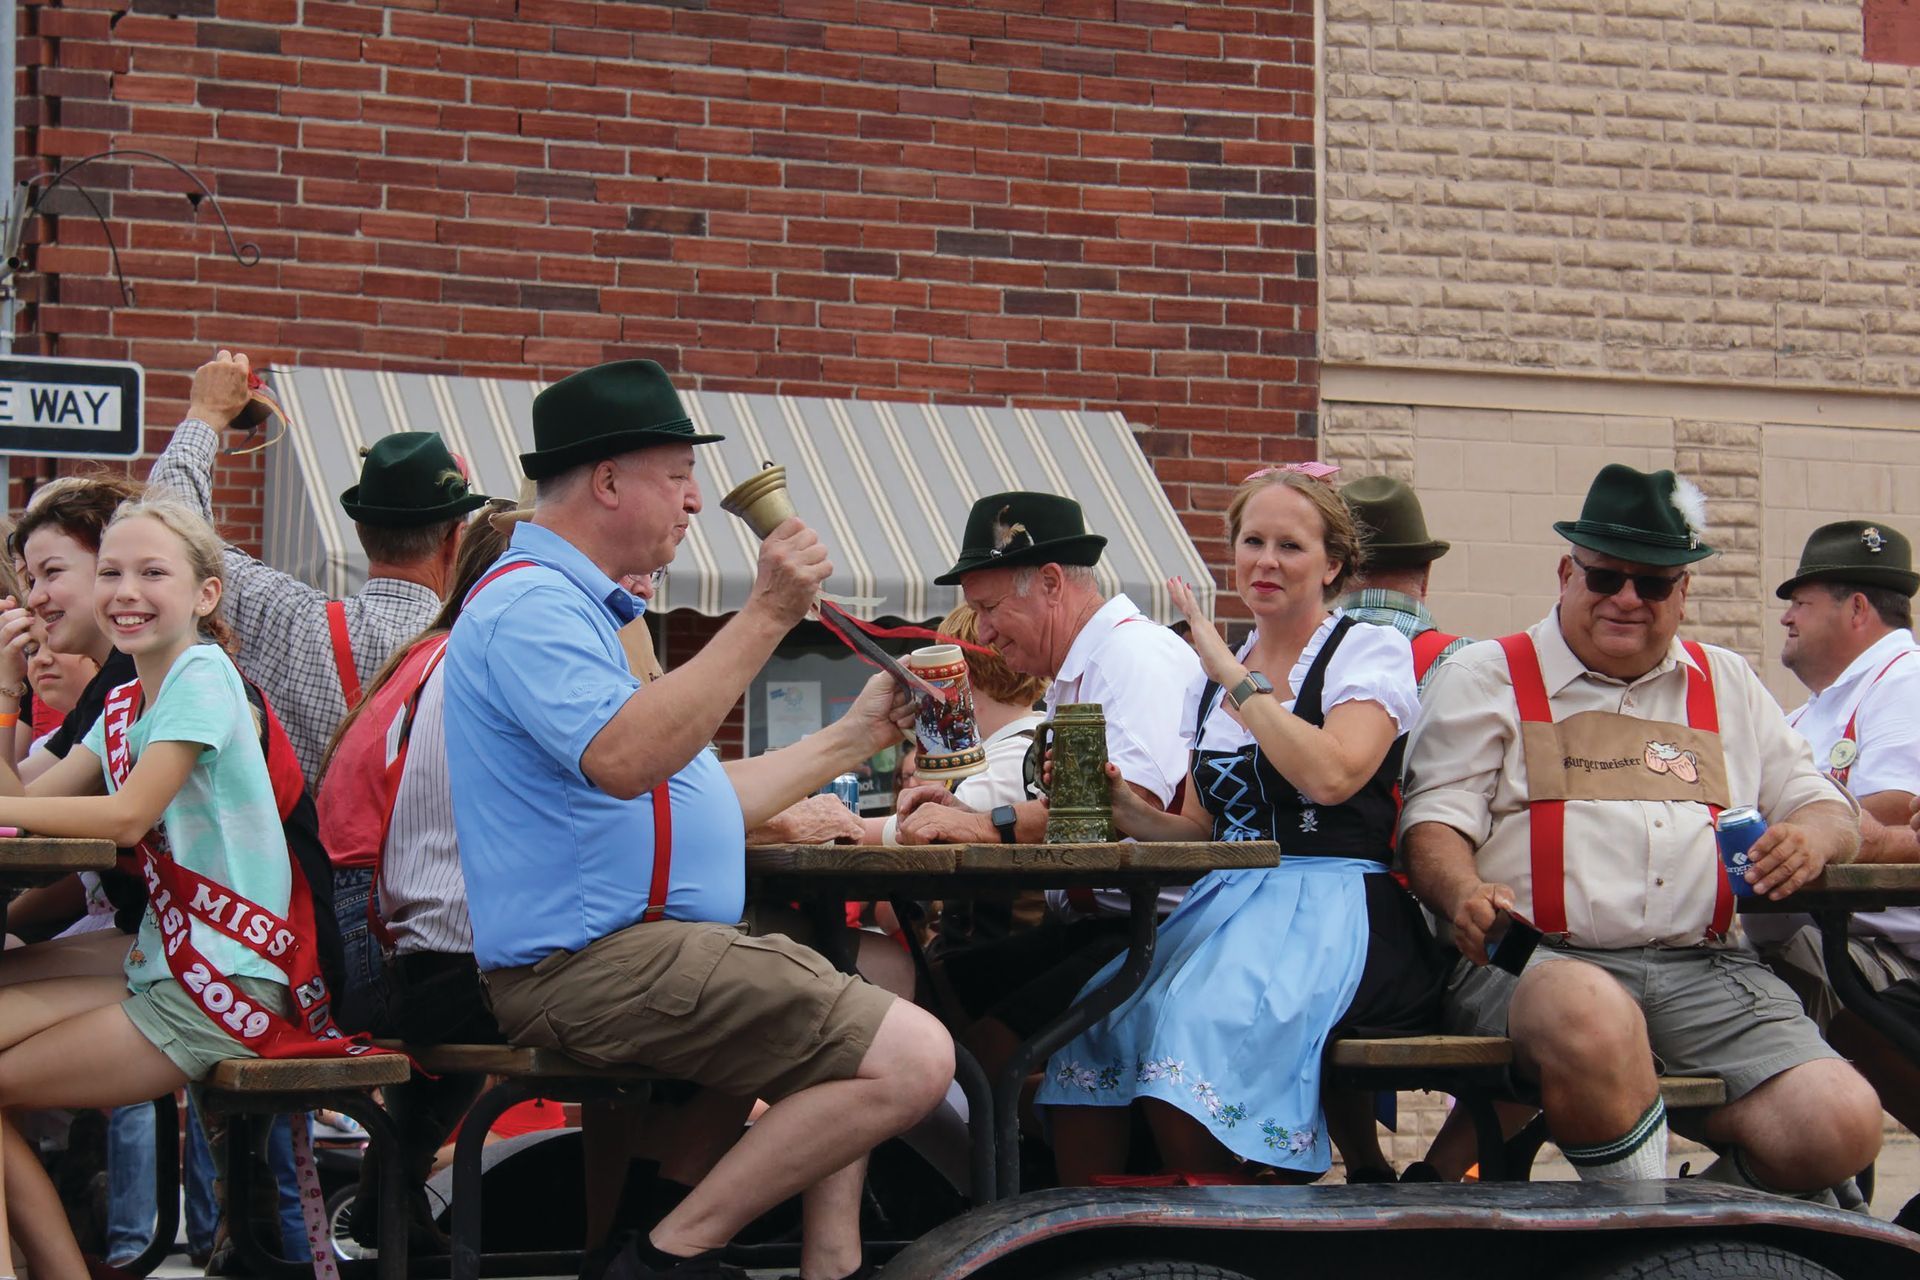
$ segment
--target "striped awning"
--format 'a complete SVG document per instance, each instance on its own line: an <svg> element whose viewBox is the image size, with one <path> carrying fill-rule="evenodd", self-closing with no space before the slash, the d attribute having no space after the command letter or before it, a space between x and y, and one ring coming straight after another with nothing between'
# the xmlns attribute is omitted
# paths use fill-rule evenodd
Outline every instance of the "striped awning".
<svg viewBox="0 0 1920 1280"><path fill-rule="evenodd" d="M696 452L706 510L693 522L654 606L722 616L743 606L755 577L757 543L745 523L719 510L718 498L768 460L785 465L796 510L826 541L837 570L827 589L843 596L882 598L882 605L855 613L915 620L937 618L959 600L958 589L932 584L956 559L958 536L971 502L981 494L1025 488L1070 495L1083 505L1090 530L1110 539L1098 572L1107 592L1124 591L1159 621L1176 619L1164 582L1175 573L1201 588L1203 606L1212 609L1212 580L1123 418L1119 414L823 399L703 391L681 394L698 428L728 437ZM365 558L337 496L356 481L361 448L395 430L436 430L470 463L479 490L511 497L521 488L518 454L532 448L530 406L539 382L301 367L268 373L296 425L267 456L265 559L336 595L352 591L365 576Z"/></svg>

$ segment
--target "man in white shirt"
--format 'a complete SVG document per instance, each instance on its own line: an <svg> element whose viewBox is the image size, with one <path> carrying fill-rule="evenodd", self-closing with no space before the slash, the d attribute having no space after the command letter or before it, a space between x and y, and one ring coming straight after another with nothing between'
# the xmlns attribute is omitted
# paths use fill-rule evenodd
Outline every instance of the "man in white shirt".
<svg viewBox="0 0 1920 1280"><path fill-rule="evenodd" d="M1013 671L1048 680L1044 706L1050 716L1064 703L1099 703L1105 720L1109 761L1157 808L1175 806L1188 772L1188 753L1204 672L1188 643L1141 612L1125 595L1103 596L1093 570L1107 539L1087 533L1079 504L1058 495L1016 491L982 497L971 508L956 565L936 582L960 587L975 612L979 642L996 650ZM956 996L979 1021L963 1039L992 1074L1023 1039L1066 1007L1088 979L1126 946L1127 897L1118 891L1080 890L1048 894L1053 915L1042 927L1001 941L951 953L942 968ZM902 792L897 837L902 844L1045 840L1048 807L1037 798L979 813L934 783ZM1171 910L1180 897L1178 890L1162 894L1161 911Z"/></svg>
<svg viewBox="0 0 1920 1280"><path fill-rule="evenodd" d="M1857 797L1862 811L1859 861L1920 863L1920 837L1907 821L1920 786L1920 649L1912 629L1911 599L1920 587L1908 538L1882 521L1850 520L1824 525L1810 534L1795 575L1776 589L1786 602L1782 662L1809 689L1810 697L1788 720L1809 741L1815 762ZM1888 1109L1909 1126L1920 1122L1920 1101L1911 1090L1911 1070L1893 1072L1898 1056L1864 1022L1840 1008L1827 974L1817 931L1803 917L1751 918L1747 926L1779 973L1794 987L1829 1037L1873 1083ZM1854 915L1848 949L1860 974L1875 991L1902 979L1920 979L1920 907Z"/></svg>

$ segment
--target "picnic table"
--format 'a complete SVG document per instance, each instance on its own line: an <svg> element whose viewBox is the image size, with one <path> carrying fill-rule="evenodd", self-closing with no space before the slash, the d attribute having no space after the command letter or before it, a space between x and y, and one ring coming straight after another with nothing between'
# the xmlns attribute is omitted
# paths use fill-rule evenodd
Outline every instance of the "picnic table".
<svg viewBox="0 0 1920 1280"><path fill-rule="evenodd" d="M18 890L45 885L77 871L101 871L113 868L116 853L114 845L108 840L29 836L0 837L0 890Z"/></svg>
<svg viewBox="0 0 1920 1280"><path fill-rule="evenodd" d="M956 1076L969 1101L973 1194L977 1205L1019 1193L1018 1107L1022 1083L1039 1063L1136 992L1144 980L1153 956L1158 927L1157 898L1162 886L1189 884L1213 870L1257 869L1278 865L1279 845L1265 841L1077 844L968 844L924 846L772 845L748 848L746 861L750 892L756 899L793 900L811 905L821 926L816 945L845 969L851 958L836 953L842 901L883 900L901 903L916 899L1010 896L1023 889L1122 888L1129 897L1132 924L1126 957L1112 979L1020 1046L999 1079L989 1082L964 1049L957 1052ZM916 942L910 938L918 967L926 964Z"/></svg>
<svg viewBox="0 0 1920 1280"><path fill-rule="evenodd" d="M116 847L108 840L52 837L26 835L0 838L0 937L6 932L8 903L18 891L52 883L78 871L105 871L115 866Z"/></svg>
<svg viewBox="0 0 1920 1280"><path fill-rule="evenodd" d="M1852 914L1920 904L1920 864L1856 864L1829 865L1820 875L1782 902L1756 897L1736 900L1742 914L1810 914L1821 935L1822 953L1830 982L1842 1004L1894 1044L1910 1061L1920 1065L1920 1030L1894 1010L1861 976L1846 947Z"/></svg>

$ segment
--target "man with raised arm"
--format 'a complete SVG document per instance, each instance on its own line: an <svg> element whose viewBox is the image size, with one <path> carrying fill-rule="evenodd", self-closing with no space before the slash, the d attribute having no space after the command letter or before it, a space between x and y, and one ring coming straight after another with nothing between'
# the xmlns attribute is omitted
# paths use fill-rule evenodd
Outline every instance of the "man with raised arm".
<svg viewBox="0 0 1920 1280"><path fill-rule="evenodd" d="M701 503L694 446L719 438L697 434L665 372L654 361L627 360L576 373L548 387L533 402L534 449L521 462L538 487L534 513L471 595L447 645L445 719L454 815L479 967L500 1027L516 1044L554 1049L593 1065L634 1064L771 1106L678 1205L613 1265L623 1277L743 1275L718 1259L737 1230L789 1196L805 1192L803 1276L817 1280L869 1273L860 1253L859 1209L867 1152L920 1120L943 1097L952 1073L952 1042L931 1015L855 978L784 937L743 934L744 832L902 736L912 704L887 676L874 676L844 718L785 749L723 766L706 746L787 631L807 613L832 567L815 533L790 518L764 542L749 602L685 664L645 684L631 674L619 630L645 608L619 581L668 565Z"/></svg>

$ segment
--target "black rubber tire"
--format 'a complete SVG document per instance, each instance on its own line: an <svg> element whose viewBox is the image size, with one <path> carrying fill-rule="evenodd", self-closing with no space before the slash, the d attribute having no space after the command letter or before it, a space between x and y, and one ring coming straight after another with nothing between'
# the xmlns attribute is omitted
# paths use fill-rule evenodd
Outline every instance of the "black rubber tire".
<svg viewBox="0 0 1920 1280"><path fill-rule="evenodd" d="M1567 1272L1556 1270L1556 1280L1842 1280L1835 1272L1800 1255L1771 1245L1736 1240L1708 1239L1643 1246L1611 1254L1594 1264Z"/></svg>
<svg viewBox="0 0 1920 1280"><path fill-rule="evenodd" d="M1250 1280L1245 1274L1206 1263L1175 1259L1150 1259L1137 1261L1097 1263L1090 1268L1071 1269L1053 1273L1047 1280Z"/></svg>

